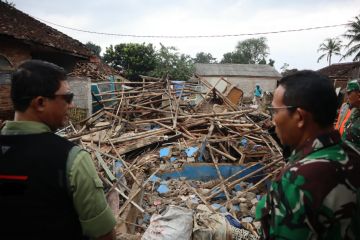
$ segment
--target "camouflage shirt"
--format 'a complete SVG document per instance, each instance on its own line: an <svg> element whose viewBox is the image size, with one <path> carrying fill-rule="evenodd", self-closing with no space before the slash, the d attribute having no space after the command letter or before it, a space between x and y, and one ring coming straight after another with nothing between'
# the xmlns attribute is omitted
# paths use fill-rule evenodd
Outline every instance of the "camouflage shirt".
<svg viewBox="0 0 360 240"><path fill-rule="evenodd" d="M359 150L360 148L360 108L354 108L350 116L350 117L345 126L344 135L343 133L342 139L345 140L352 142Z"/></svg>
<svg viewBox="0 0 360 240"><path fill-rule="evenodd" d="M283 170L273 181L267 194L259 201L256 211L256 218L262 222L262 235L264 239L335 239L355 239L360 237L359 233L355 226L359 226L360 216L359 212L360 166L360 156L356 149L343 144L337 131L329 133L308 141L299 149L293 152Z"/></svg>

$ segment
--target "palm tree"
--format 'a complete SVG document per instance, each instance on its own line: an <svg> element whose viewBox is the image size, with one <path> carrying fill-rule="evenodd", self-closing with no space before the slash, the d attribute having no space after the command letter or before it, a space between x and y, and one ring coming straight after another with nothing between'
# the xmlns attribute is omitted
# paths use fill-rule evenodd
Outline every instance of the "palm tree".
<svg viewBox="0 0 360 240"><path fill-rule="evenodd" d="M324 43L320 44L319 49L316 51L321 52L319 51L325 52L318 58L317 62L318 62L326 56L326 60L328 61L329 65L331 65L331 60L332 56L336 55L341 56L341 54L340 52L342 47L341 40L340 40L337 38L328 38L326 39L325 39Z"/></svg>
<svg viewBox="0 0 360 240"><path fill-rule="evenodd" d="M348 25L349 28L343 36L348 39L351 41L345 46L348 48L348 49L343 58L346 57L350 56L354 54L355 54L353 61L360 61L360 15L358 16L356 16L354 21L350 22Z"/></svg>

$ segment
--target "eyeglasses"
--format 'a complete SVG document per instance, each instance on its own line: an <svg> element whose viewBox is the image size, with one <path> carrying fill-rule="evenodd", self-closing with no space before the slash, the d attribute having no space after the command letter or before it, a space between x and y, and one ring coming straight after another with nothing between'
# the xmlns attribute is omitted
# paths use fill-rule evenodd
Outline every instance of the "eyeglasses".
<svg viewBox="0 0 360 240"><path fill-rule="evenodd" d="M66 103L71 104L73 100L74 96L74 93L70 92L63 94L55 94L52 96L47 96L50 97L56 97L58 96L62 98Z"/></svg>
<svg viewBox="0 0 360 240"><path fill-rule="evenodd" d="M284 109L295 109L298 107L296 106L284 106L282 107L267 107L267 109L270 113L272 115L276 114L279 110Z"/></svg>

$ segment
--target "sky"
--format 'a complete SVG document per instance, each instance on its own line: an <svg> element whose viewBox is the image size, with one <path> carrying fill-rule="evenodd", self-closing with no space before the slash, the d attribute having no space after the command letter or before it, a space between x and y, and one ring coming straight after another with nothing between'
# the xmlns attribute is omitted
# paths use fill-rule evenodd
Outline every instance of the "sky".
<svg viewBox="0 0 360 240"><path fill-rule="evenodd" d="M288 63L290 68L317 70L328 65L325 58L317 64L317 60L321 53L317 52L320 44L327 38L340 37L345 45L349 41L341 37L347 30L346 26L303 31L261 35L208 38L140 38L88 33L67 29L72 28L96 32L120 34L168 36L249 34L343 24L347 23L360 13L360 0L196 0L64 0L60 1L38 0L7 0L15 4L15 7L54 28L84 43L90 41L100 46L103 53L108 46L123 43L152 43L158 50L161 43L166 46L175 46L179 53L187 54L194 58L197 52L211 53L219 62L222 58L223 54L234 50L238 42L250 38L266 37L269 48L269 58L275 60L275 67L279 72L284 63ZM332 63L339 63L340 57L334 57ZM342 60L342 62L352 61L351 57Z"/></svg>

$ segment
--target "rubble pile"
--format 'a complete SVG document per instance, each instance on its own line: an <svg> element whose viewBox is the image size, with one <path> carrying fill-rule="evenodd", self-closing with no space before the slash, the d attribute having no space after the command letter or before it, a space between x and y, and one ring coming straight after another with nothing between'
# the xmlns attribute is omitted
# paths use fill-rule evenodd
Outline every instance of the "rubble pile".
<svg viewBox="0 0 360 240"><path fill-rule="evenodd" d="M69 76L74 77L81 77L85 76L90 78L94 80L108 80L108 76L117 75L117 76L121 75L119 72L105 64L99 60L100 61L94 62L77 62L73 70L69 75Z"/></svg>
<svg viewBox="0 0 360 240"><path fill-rule="evenodd" d="M118 220L117 229L119 239L157 239L195 239L258 239L257 229L260 224L254 221L256 205L267 181L280 170L282 163L281 149L262 126L268 122L270 117L255 110L234 102L203 79L197 78L182 83L171 81L167 78L157 79L143 76L143 82L128 82L125 89L123 82L113 91L97 94L94 103L103 107L87 119L77 123L73 123L58 133L72 141L76 141L92 154L100 176L106 188L108 201ZM174 226L178 227L177 232L173 232ZM178 238L173 237L179 234Z"/></svg>

